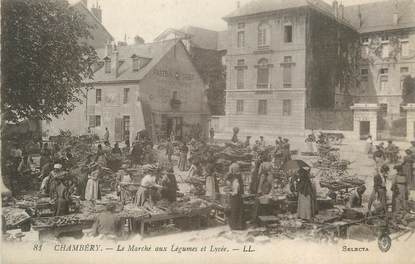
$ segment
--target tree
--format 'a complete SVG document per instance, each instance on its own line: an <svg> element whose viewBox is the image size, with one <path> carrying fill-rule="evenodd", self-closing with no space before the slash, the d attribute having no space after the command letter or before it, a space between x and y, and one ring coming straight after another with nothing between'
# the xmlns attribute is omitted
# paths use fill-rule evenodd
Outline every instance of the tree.
<svg viewBox="0 0 415 264"><path fill-rule="evenodd" d="M415 103L415 78L412 77L408 75L405 78L403 81L403 86L402 97L403 101L402 104L404 105L410 103Z"/></svg>
<svg viewBox="0 0 415 264"><path fill-rule="evenodd" d="M2 88L2 108L3 118L10 122L28 118L44 120L49 120L62 114L67 114L74 109L77 103L81 101L80 93L82 92L83 80L93 76L93 66L97 61L97 56L93 47L87 45L85 40L91 37L90 32L90 27L85 21L84 16L77 11L64 0L4 0L2 5Z"/></svg>

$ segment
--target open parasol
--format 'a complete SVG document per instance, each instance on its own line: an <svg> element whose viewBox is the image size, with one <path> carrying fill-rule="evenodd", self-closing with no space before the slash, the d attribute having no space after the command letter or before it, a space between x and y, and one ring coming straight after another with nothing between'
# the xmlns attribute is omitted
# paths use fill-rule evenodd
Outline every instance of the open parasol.
<svg viewBox="0 0 415 264"><path fill-rule="evenodd" d="M286 171L297 171L302 168L306 167L308 168L312 168L307 163L302 160L289 160L284 164L283 169Z"/></svg>

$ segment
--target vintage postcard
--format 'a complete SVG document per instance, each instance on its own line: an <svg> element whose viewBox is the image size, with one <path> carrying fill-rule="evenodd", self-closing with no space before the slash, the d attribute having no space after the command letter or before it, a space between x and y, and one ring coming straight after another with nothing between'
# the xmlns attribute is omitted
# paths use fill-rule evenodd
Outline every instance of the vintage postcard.
<svg viewBox="0 0 415 264"><path fill-rule="evenodd" d="M1 21L1 261L6 264L91 263L267 263L415 263L415 44L415 0L85 0L1 0Z"/></svg>

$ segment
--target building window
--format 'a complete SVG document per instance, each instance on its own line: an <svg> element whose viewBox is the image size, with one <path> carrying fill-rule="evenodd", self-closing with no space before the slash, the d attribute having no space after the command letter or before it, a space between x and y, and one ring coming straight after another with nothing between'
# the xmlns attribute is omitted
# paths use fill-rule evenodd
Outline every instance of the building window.
<svg viewBox="0 0 415 264"><path fill-rule="evenodd" d="M283 100L283 116L291 116L291 100Z"/></svg>
<svg viewBox="0 0 415 264"><path fill-rule="evenodd" d="M383 115L387 114L388 110L388 104L386 103L381 103L379 104L380 108L380 114Z"/></svg>
<svg viewBox="0 0 415 264"><path fill-rule="evenodd" d="M96 89L96 102L97 104L101 102L102 100L102 90L100 89Z"/></svg>
<svg viewBox="0 0 415 264"><path fill-rule="evenodd" d="M238 31L237 46L239 48L241 48L245 46L245 33L244 31L240 31L239 33Z"/></svg>
<svg viewBox="0 0 415 264"><path fill-rule="evenodd" d="M387 82L388 82L387 76L381 76L380 81L380 90L382 91L386 90L387 86Z"/></svg>
<svg viewBox="0 0 415 264"><path fill-rule="evenodd" d="M389 44L382 44L382 58L388 58L389 56Z"/></svg>
<svg viewBox="0 0 415 264"><path fill-rule="evenodd" d="M95 122L94 126L96 127L100 127L101 125L101 116L99 115L95 115Z"/></svg>
<svg viewBox="0 0 415 264"><path fill-rule="evenodd" d="M245 27L245 23L241 22L242 23L238 23L238 29L244 29Z"/></svg>
<svg viewBox="0 0 415 264"><path fill-rule="evenodd" d="M123 103L126 104L128 103L129 91L131 90L128 88L124 88Z"/></svg>
<svg viewBox="0 0 415 264"><path fill-rule="evenodd" d="M242 100L237 100L236 103L236 112L238 113L242 113L244 110L244 101Z"/></svg>
<svg viewBox="0 0 415 264"><path fill-rule="evenodd" d="M267 47L270 46L270 41L271 37L270 34L271 32L270 27L269 25L265 23L261 23L258 27L258 47L261 48Z"/></svg>
<svg viewBox="0 0 415 264"><path fill-rule="evenodd" d="M244 69L240 68L238 69L237 70L237 89L244 89Z"/></svg>
<svg viewBox="0 0 415 264"><path fill-rule="evenodd" d="M266 115L267 113L267 100L259 100L258 103L258 114L261 115Z"/></svg>
<svg viewBox="0 0 415 264"><path fill-rule="evenodd" d="M243 59L238 59L237 62L237 66L244 66L245 64L245 60Z"/></svg>
<svg viewBox="0 0 415 264"><path fill-rule="evenodd" d="M402 40L401 45L401 55L402 57L406 57L409 56L409 41L407 40Z"/></svg>
<svg viewBox="0 0 415 264"><path fill-rule="evenodd" d="M125 139L129 138L130 130L130 116L123 116L123 138Z"/></svg>
<svg viewBox="0 0 415 264"><path fill-rule="evenodd" d="M131 60L133 60L133 71L138 71L139 69L140 63L138 62L140 62L138 58L135 57Z"/></svg>
<svg viewBox="0 0 415 264"><path fill-rule="evenodd" d="M257 88L260 89L267 89L270 87L269 84L269 69L268 60L264 59L261 59L258 64L259 64L257 67Z"/></svg>
<svg viewBox="0 0 415 264"><path fill-rule="evenodd" d="M381 68L380 70L380 74L383 75L387 75L388 73L388 68Z"/></svg>
<svg viewBox="0 0 415 264"><path fill-rule="evenodd" d="M384 42L388 42L389 40L389 36L385 35L381 36L381 41Z"/></svg>
<svg viewBox="0 0 415 264"><path fill-rule="evenodd" d="M368 80L369 70L366 68L362 68L360 71L361 81L366 81Z"/></svg>
<svg viewBox="0 0 415 264"><path fill-rule="evenodd" d="M400 73L403 74L408 74L409 72L409 67L401 67L400 69Z"/></svg>
<svg viewBox="0 0 415 264"><path fill-rule="evenodd" d="M290 56L285 56L284 58L283 71L283 87L286 88L291 88L292 86L292 57Z"/></svg>
<svg viewBox="0 0 415 264"><path fill-rule="evenodd" d="M104 60L104 63L105 73L111 73L111 63L110 58L109 60L108 58Z"/></svg>
<svg viewBox="0 0 415 264"><path fill-rule="evenodd" d="M293 40L293 26L290 24L286 25L284 25L284 42L287 43L291 43Z"/></svg>
<svg viewBox="0 0 415 264"><path fill-rule="evenodd" d="M369 37L362 37L361 39L361 43L364 45L368 45L369 43Z"/></svg>

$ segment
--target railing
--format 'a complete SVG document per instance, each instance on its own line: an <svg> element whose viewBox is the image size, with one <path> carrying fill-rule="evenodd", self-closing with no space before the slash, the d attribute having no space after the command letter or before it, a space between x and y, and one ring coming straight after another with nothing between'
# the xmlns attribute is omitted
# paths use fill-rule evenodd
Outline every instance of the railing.
<svg viewBox="0 0 415 264"><path fill-rule="evenodd" d="M267 83L266 84L262 84L258 83L257 85L257 89L271 89L271 84Z"/></svg>

